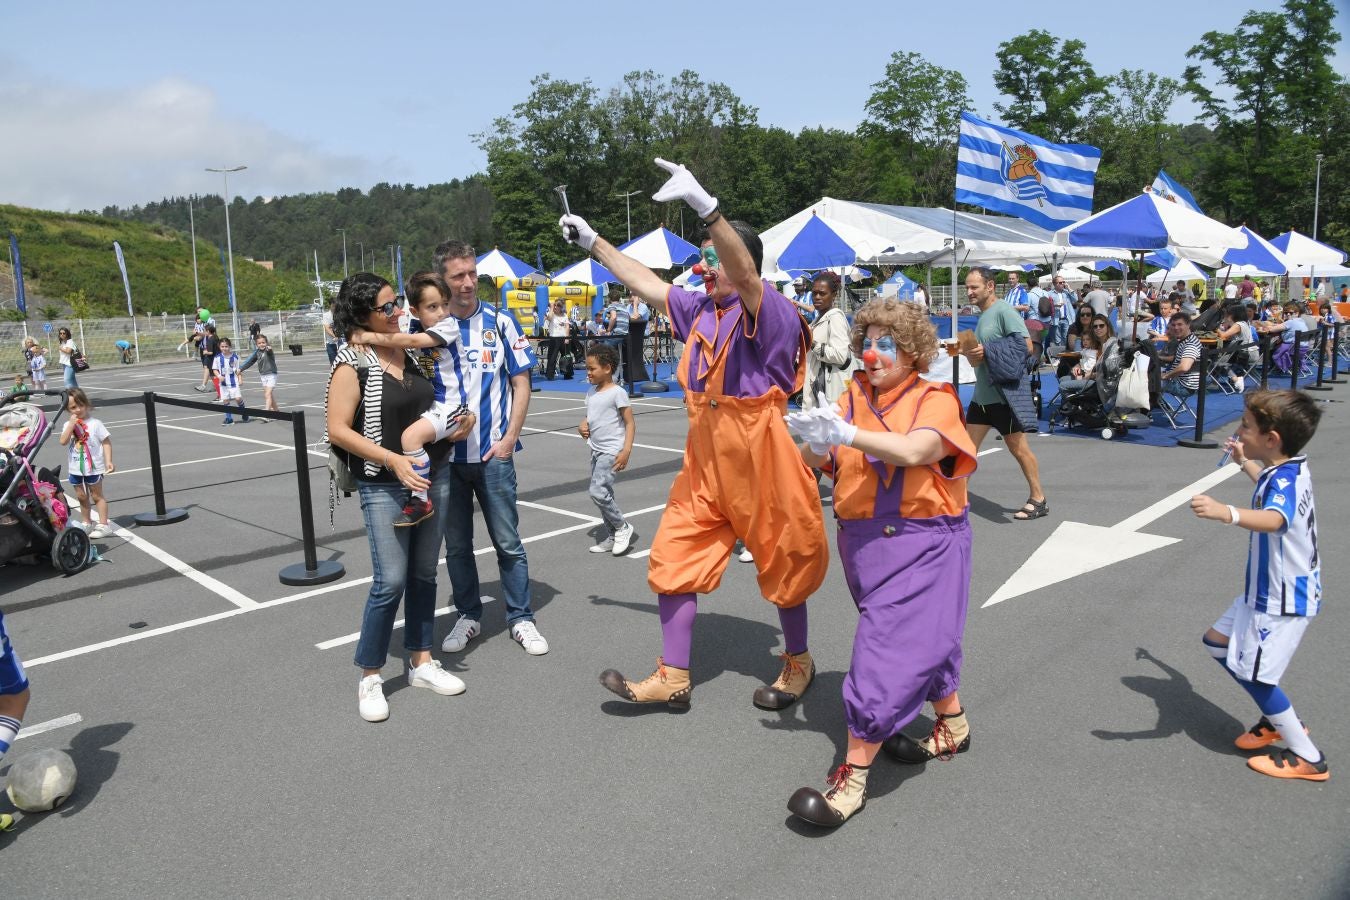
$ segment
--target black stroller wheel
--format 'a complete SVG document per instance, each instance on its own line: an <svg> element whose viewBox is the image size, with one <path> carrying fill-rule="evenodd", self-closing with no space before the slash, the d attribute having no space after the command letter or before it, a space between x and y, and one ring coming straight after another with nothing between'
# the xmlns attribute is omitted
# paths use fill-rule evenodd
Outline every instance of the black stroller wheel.
<svg viewBox="0 0 1350 900"><path fill-rule="evenodd" d="M88 567L91 543L89 535L83 529L73 526L67 526L54 539L51 554L53 565L67 575L73 575Z"/></svg>

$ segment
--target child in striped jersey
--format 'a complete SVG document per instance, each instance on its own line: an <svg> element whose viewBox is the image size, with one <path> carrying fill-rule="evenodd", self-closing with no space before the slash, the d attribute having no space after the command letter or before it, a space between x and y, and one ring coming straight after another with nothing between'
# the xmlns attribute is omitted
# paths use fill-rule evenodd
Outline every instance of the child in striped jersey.
<svg viewBox="0 0 1350 900"><path fill-rule="evenodd" d="M1311 619L1321 608L1320 564L1311 478L1305 455L1298 455L1315 432L1322 412L1305 392L1260 390L1248 396L1237 434L1227 443L1233 459L1256 484L1251 508L1241 510L1200 494L1191 499L1191 508L1198 517L1226 522L1251 531L1245 589L1202 639L1207 649L1254 699L1264 715L1258 723L1234 741L1239 749L1253 752L1283 739L1286 747L1247 760L1249 768L1272 777L1324 781L1330 777L1326 757L1312 742L1279 683Z"/></svg>
<svg viewBox="0 0 1350 900"><path fill-rule="evenodd" d="M218 380L220 401L225 405L237 404L241 411L241 423L246 424L251 421L244 409L244 402L242 398L242 378L239 356L234 352L230 338L219 338L219 351L213 359L212 368L213 373ZM234 423L233 415L227 410L221 425L229 425Z"/></svg>
<svg viewBox="0 0 1350 900"><path fill-rule="evenodd" d="M430 479L431 462L425 446L457 432L468 411L460 396L452 403L447 399L446 382L461 383L457 370L461 362L454 346L460 338L458 321L449 316L448 289L441 277L430 271L414 273L406 285L406 294L421 331L408 334L377 334L359 330L352 335L351 343L423 351L419 363L434 387L434 401L431 408L405 429L401 437L403 452L412 462L415 474L425 479ZM393 523L394 527L412 527L435 513L426 489L412 491L408 501Z"/></svg>

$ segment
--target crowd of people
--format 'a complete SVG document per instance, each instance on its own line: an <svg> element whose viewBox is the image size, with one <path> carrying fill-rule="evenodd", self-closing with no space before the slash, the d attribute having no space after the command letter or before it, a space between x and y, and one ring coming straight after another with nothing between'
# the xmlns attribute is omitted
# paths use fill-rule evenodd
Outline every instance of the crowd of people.
<svg viewBox="0 0 1350 900"><path fill-rule="evenodd" d="M974 398L964 410L951 383L922 378L943 350L923 303L873 299L848 321L836 306L840 280L827 272L809 284L814 321L761 275L764 248L750 225L726 218L719 203L684 165L656 160L670 177L653 199L684 202L700 217L705 292L673 286L604 239L577 213L561 217L562 235L609 269L628 288L596 316L598 338L585 348L586 412L577 429L591 450L589 492L606 530L591 552L624 555L635 537L615 490L634 448L634 417L624 389L623 346L639 322L663 315L684 349L677 371L688 419L684 456L650 547L647 578L659 614L661 649L651 675L635 680L607 667L600 685L629 703L688 708L697 683L693 637L700 596L715 592L739 541L754 561L760 593L775 608L783 634L776 677L752 691L753 706L780 711L798 702L816 681L817 663L810 650L807 605L826 579L830 555L817 480L831 480L839 560L859 617L841 697L847 733L843 758L831 769L825 789L803 786L788 797L791 814L816 826L837 827L865 808L869 772L881 753L903 765L953 759L971 747L971 728L960 696L964 629L974 562L968 488L989 430L999 432L1027 482L1028 498L1012 518L1025 522L1049 516L1049 504L1027 436L1037 426L1022 374L1038 365L1047 340L1077 349L1063 387L1084 383L1115 340L1170 338L1176 346L1161 353L1163 392L1195 391L1198 347L1190 331L1192 297L1138 292L1117 304L1097 285L1076 300L1060 278L997 296L994 271L975 266L964 280L967 301L980 315L974 331L953 345L976 371ZM376 723L391 715L383 678L401 605L407 684L449 697L466 686L436 658L434 611L442 547L456 616L439 650L457 654L482 635L483 600L472 546L476 503L496 554L508 634L531 657L550 651L534 615L527 553L519 535L516 464L537 358L529 337L509 312L479 299L474 248L452 239L436 247L432 269L414 274L404 289L417 324L400 329L398 290L379 275L361 272L344 279L325 325L336 340L326 394L326 439L355 480L373 571L354 657L359 718ZM1306 732L1278 682L1320 603L1320 575L1307 446L1321 412L1303 393L1253 392L1228 451L1257 487L1249 510L1201 496L1192 499L1194 514L1253 532L1245 591L1205 635L1202 642L1260 707L1262 719L1234 741L1254 771L1275 777L1320 781L1330 777L1325 757ZM99 481L113 467L110 443L85 394L73 389L63 443L80 444L83 518L107 515ZM215 384L225 404L237 400L241 372L256 364L274 410L275 358L262 334L243 363L208 320L199 330L204 390ZM14 738L28 698L28 685L0 619L0 757ZM1300 309L1253 317L1237 296L1226 307L1221 333L1234 340L1294 328ZM544 319L550 378L574 334L565 309L555 306ZM935 718L926 734L905 734L927 703ZM802 408L789 412L789 397L799 391Z"/></svg>

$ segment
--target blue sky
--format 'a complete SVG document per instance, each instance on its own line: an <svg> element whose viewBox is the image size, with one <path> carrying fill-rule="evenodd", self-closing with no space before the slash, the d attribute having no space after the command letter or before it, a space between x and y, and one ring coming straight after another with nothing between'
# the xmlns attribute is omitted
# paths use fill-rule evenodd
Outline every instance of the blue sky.
<svg viewBox="0 0 1350 900"><path fill-rule="evenodd" d="M565 80L589 79L603 92L635 68L670 75L687 68L727 85L759 112L760 122L794 130L819 125L852 129L893 51L907 50L966 75L977 112L993 117L995 51L1001 41L1035 27L1084 41L1099 74L1136 67L1180 77L1187 51L1206 31L1231 29L1247 9L1279 9L1273 0L1202 4L1175 0L1033 5L974 0L956 4L856 2L663 4L590 2L447 3L294 3L242 0L210 10L193 3L77 1L9 4L0 15L0 113L7 121L0 143L0 202L60 210L141 203L176 194L221 192L220 178L202 168L248 164L249 170L231 179L231 191L251 197L369 186L382 181L423 184L469 175L485 166L472 137L527 97L531 78L544 72ZM1350 37L1347 3L1339 2L1338 31ZM1343 36L1334 65L1345 73L1347 57ZM1173 114L1190 118L1194 108L1182 102Z"/></svg>

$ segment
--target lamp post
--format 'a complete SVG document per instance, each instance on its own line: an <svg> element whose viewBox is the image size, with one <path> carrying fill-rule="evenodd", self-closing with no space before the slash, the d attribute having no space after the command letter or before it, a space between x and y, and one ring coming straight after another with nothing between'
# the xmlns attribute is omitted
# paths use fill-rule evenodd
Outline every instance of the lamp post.
<svg viewBox="0 0 1350 900"><path fill-rule="evenodd" d="M632 241L631 224L631 196L641 193L640 189L628 192L614 195L616 197L622 197L625 199L628 241Z"/></svg>
<svg viewBox="0 0 1350 900"><path fill-rule="evenodd" d="M189 197L190 231L190 235L192 246L192 252L194 279L194 290L196 301L196 309L201 310L201 303L198 272L197 256L195 242L195 219L193 211L193 206L191 197Z"/></svg>
<svg viewBox="0 0 1350 900"><path fill-rule="evenodd" d="M357 241L358 246L360 254L361 264L361 271L365 271L365 264L364 247L363 242Z"/></svg>
<svg viewBox="0 0 1350 900"><path fill-rule="evenodd" d="M397 276L395 265L395 245L390 244L388 247L390 253L391 275L391 280L396 280Z"/></svg>
<svg viewBox="0 0 1350 900"><path fill-rule="evenodd" d="M346 236L346 229L342 228L336 228L335 231L342 233L343 243L343 261L344 265L343 269L344 273L344 281L348 275L347 243Z"/></svg>
<svg viewBox="0 0 1350 900"><path fill-rule="evenodd" d="M228 186L228 174L235 173L246 169L247 165L240 165L229 168L207 168L206 171L222 174L224 180L225 206L225 220L227 236L227 248L230 302L232 309L232 318L233 336L237 341L239 333L239 324L235 288L232 254L232 241L228 208L230 204L230 198Z"/></svg>
<svg viewBox="0 0 1350 900"><path fill-rule="evenodd" d="M1318 226L1318 212L1320 201L1320 172L1324 156L1321 152L1315 156L1316 164L1315 197L1313 226L1312 229L1312 236L1313 240L1317 240Z"/></svg>

